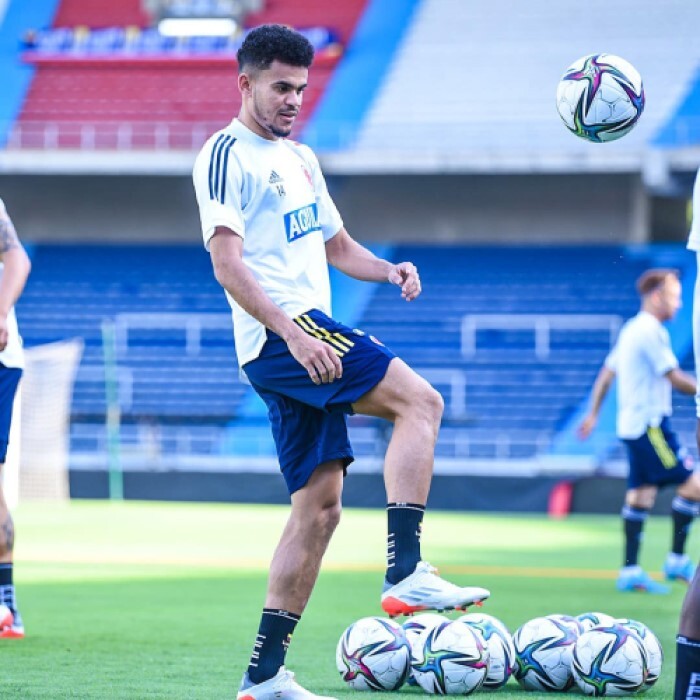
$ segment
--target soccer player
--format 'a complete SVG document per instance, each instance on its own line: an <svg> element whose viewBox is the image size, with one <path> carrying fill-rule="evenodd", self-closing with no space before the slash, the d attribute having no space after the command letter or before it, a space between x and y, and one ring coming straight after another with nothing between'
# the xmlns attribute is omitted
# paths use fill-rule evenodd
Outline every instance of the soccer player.
<svg viewBox="0 0 700 700"><path fill-rule="evenodd" d="M624 324L617 341L600 370L593 387L590 411L579 427L579 436L585 440L595 427L601 405L613 381L617 377L617 435L626 445L629 463L628 487L622 512L625 539L624 560L617 582L619 591L642 591L661 594L669 591L668 587L653 580L637 563L644 524L660 487L674 484L677 488L672 504L672 546L663 567L666 579L690 582L695 568L685 552L685 546L691 523L698 512L700 497L700 475L693 471L693 460L680 445L668 422L672 412L671 395L672 387L685 394L696 394L696 379L679 369L677 360L671 348L669 334L662 324L674 317L681 305L681 285L676 271L669 269L650 269L636 281L642 307L638 314Z"/></svg>
<svg viewBox="0 0 700 700"><path fill-rule="evenodd" d="M700 698L700 568L696 568L695 574L686 594L680 615L679 632L677 639L676 678L674 700L689 700L693 698ZM695 181L693 197L693 221L687 247L696 253L699 272L700 270L700 170ZM693 305L693 341L696 372L700 364L700 274L696 274ZM698 448L700 451L700 393L696 393L697 436Z"/></svg>
<svg viewBox="0 0 700 700"><path fill-rule="evenodd" d="M14 398L23 369L23 352L13 306L22 292L30 271L29 259L20 241L2 200L0 200L0 255L2 259L0 283L0 477L6 459ZM17 607L13 579L13 554L15 534L13 520L9 512L0 479L0 611L0 638L23 638L25 633L23 623Z"/></svg>
<svg viewBox="0 0 700 700"><path fill-rule="evenodd" d="M287 139L301 107L314 49L301 34L280 25L262 25L249 33L238 52L238 86L243 100L238 118L210 139L197 157L193 175L205 245L210 253L216 278L224 288L232 308L237 358L252 385L267 405L281 469L291 496L291 514L271 563L266 599L252 657L239 692L239 699L315 698L295 682L283 665L287 647L317 579L322 557L340 518L343 477L354 456L348 440L346 416L352 412L389 419L395 425L383 467L388 504L388 562L381 604L387 615L398 615L426 609L460 609L489 597L488 590L474 587L461 588L442 579L420 555L420 531L431 479L435 445L443 408L441 395L375 338L330 318L329 263L354 279L395 284L406 302L417 299L422 289L416 266L409 262L394 264L376 257L350 237L329 194L316 157L309 148Z"/></svg>

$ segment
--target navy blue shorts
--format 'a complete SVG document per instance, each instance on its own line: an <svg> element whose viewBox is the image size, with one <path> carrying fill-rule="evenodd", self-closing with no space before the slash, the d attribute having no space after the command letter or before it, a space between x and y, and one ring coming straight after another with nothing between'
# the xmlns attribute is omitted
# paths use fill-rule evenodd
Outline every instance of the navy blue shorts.
<svg viewBox="0 0 700 700"><path fill-rule="evenodd" d="M665 417L658 428L649 427L645 434L636 439L623 440L627 449L630 468L628 478L628 488L632 489L645 485L652 485L660 487L668 485L676 485L684 483L692 473L694 467L692 458L684 448L680 446L676 435L670 428L669 421Z"/></svg>
<svg viewBox="0 0 700 700"><path fill-rule="evenodd" d="M253 387L266 403L281 469L290 494L305 486L316 467L323 463L338 459L347 467L354 459L348 436L346 414L353 414L352 404L377 385L384 377L394 354L373 337L337 322L319 310L314 309L294 319L307 333L326 342L337 351L343 366L343 376L331 383L317 385L313 383L304 367L295 360L284 341L274 332L267 330L267 340L259 357L246 364L243 368Z"/></svg>
<svg viewBox="0 0 700 700"><path fill-rule="evenodd" d="M22 374L22 370L17 368L10 368L6 367L0 363L0 464L4 464L6 459L12 415L13 404L17 388Z"/></svg>

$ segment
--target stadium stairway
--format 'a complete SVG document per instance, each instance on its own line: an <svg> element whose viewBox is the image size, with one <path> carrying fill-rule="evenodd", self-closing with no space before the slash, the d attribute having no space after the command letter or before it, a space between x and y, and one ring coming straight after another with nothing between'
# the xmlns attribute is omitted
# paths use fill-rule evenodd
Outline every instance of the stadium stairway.
<svg viewBox="0 0 700 700"><path fill-rule="evenodd" d="M369 0L343 58L333 75L302 135L302 140L315 149L322 151L332 151L346 147L354 141L359 127L378 91L401 40L413 17L420 0Z"/></svg>
<svg viewBox="0 0 700 700"><path fill-rule="evenodd" d="M687 86L687 90L677 109L670 116L668 120L660 129L653 142L656 147L671 148L697 146L700 142L700 62L698 62L692 81Z"/></svg>
<svg viewBox="0 0 700 700"><path fill-rule="evenodd" d="M51 23L60 0L34 0L30 4L20 0L11 0L4 6L4 12L0 11L0 56L3 68L3 88L0 100L0 145L5 146L8 132L18 116L35 72L33 66L22 64L18 59L19 39L29 26L47 26Z"/></svg>

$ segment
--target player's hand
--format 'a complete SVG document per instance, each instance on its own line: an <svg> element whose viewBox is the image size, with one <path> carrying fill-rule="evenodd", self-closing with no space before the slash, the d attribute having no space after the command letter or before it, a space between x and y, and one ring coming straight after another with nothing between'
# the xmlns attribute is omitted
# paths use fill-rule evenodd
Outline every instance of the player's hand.
<svg viewBox="0 0 700 700"><path fill-rule="evenodd" d="M8 332L7 317L0 314L0 351L4 351L7 345L9 336Z"/></svg>
<svg viewBox="0 0 700 700"><path fill-rule="evenodd" d="M590 436L594 429L597 423L597 416L589 414L584 419L578 427L577 431L577 435L580 440L586 440Z"/></svg>
<svg viewBox="0 0 700 700"><path fill-rule="evenodd" d="M393 284L398 285L401 289L401 296L408 301L412 301L420 295L422 289L420 280L416 266L410 262L401 262L393 267L388 276L388 281Z"/></svg>
<svg viewBox="0 0 700 700"><path fill-rule="evenodd" d="M293 357L306 369L313 383L317 385L330 383L342 377L342 363L330 345L308 335L301 330L286 342Z"/></svg>

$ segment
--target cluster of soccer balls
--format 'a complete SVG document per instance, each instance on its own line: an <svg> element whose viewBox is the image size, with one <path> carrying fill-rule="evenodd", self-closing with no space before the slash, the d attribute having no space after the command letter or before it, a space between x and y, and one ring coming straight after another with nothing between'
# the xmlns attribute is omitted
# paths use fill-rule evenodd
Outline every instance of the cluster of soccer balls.
<svg viewBox="0 0 700 700"><path fill-rule="evenodd" d="M336 664L343 680L355 690L395 691L405 684L420 686L427 694L468 695L482 688L493 690L503 687L512 675L525 690L564 692L576 686L585 694L599 697L631 695L649 688L659 679L663 658L662 648L657 638L645 624L633 620L617 619L602 613L586 613L578 616L554 615L536 618L525 623L512 636L504 624L492 615L473 613L451 620L442 615L426 613L409 618L403 625L386 618L368 617L351 624L341 635L336 652Z"/></svg>

